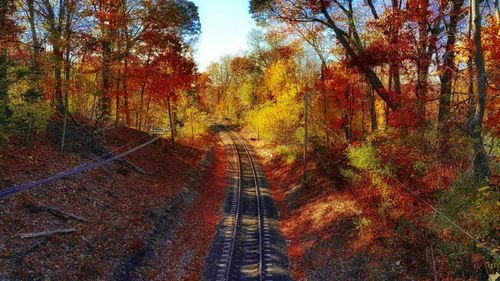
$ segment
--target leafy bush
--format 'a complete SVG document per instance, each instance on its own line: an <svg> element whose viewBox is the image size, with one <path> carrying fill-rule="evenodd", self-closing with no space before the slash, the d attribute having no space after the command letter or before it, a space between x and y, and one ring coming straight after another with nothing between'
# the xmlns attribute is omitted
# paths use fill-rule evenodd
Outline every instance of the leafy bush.
<svg viewBox="0 0 500 281"><path fill-rule="evenodd" d="M484 243L484 245L473 243L471 246L471 240L447 222L446 220L435 220L437 230L443 237L443 242L439 246L451 263L457 265L463 262L465 254L472 251L484 257L489 264L489 267L496 271L500 271L500 260L491 253L487 248L494 249L498 242L498 225L500 225L500 218L498 215L500 212L500 194L497 188L492 185L481 184L477 177L470 173L466 173L459 179L454 182L449 190L444 190L439 193L437 197L437 207L452 220L458 223L480 241ZM474 274L461 267L456 269L457 273L468 274Z"/></svg>
<svg viewBox="0 0 500 281"><path fill-rule="evenodd" d="M4 106L2 109L0 106L0 144L2 144L8 141L8 137L10 133L11 129L9 125L10 123L10 118L12 113L8 107Z"/></svg>
<svg viewBox="0 0 500 281"><path fill-rule="evenodd" d="M23 134L26 145L30 140L32 134L41 131L45 130L48 124L49 118L53 115L53 110L49 101L41 101L33 103L19 103L11 105L10 107L12 111L11 121L11 125L14 131L18 132Z"/></svg>
<svg viewBox="0 0 500 281"><path fill-rule="evenodd" d="M200 111L194 107L189 107L184 111L182 115L179 116L183 126L177 129L177 133L181 138L188 139L192 138L196 139L206 134L208 130L208 125L205 121L208 117L206 113Z"/></svg>
<svg viewBox="0 0 500 281"><path fill-rule="evenodd" d="M371 221L367 218L363 216L358 216L355 220L355 227L358 231L362 231L371 224Z"/></svg>
<svg viewBox="0 0 500 281"><path fill-rule="evenodd" d="M298 151L294 149L290 146L285 145L281 145L277 147L277 149L278 153L285 158L288 164L290 164L296 161L299 157Z"/></svg>
<svg viewBox="0 0 500 281"><path fill-rule="evenodd" d="M367 171L373 171L379 168L379 163L376 151L369 143L365 143L360 146L356 147L355 146L351 146L348 148L347 155L353 167L354 167L360 170Z"/></svg>
<svg viewBox="0 0 500 281"><path fill-rule="evenodd" d="M300 103L293 103L289 102L283 103L275 103L269 102L260 107L250 111L249 111L245 117L245 124L252 130L258 134L259 138L272 143L296 144L300 143L297 137L300 126L300 119L301 107Z"/></svg>

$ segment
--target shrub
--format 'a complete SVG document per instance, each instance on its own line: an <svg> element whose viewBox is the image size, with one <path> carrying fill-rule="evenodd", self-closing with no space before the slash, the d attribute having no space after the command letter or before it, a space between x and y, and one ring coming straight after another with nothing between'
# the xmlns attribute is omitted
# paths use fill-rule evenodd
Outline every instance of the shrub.
<svg viewBox="0 0 500 281"><path fill-rule="evenodd" d="M379 168L379 162L376 151L369 143L365 143L358 147L352 146L348 148L347 156L350 161L352 166L360 170L367 171L373 171Z"/></svg>
<svg viewBox="0 0 500 281"><path fill-rule="evenodd" d="M300 134L300 119L301 107L300 103L293 103L289 102L285 103L275 103L269 102L260 107L254 109L247 113L244 119L246 125L252 130L257 133L259 138L271 143L292 144L299 144L300 140L296 137Z"/></svg>
<svg viewBox="0 0 500 281"><path fill-rule="evenodd" d="M296 161L299 157L299 156L298 152L291 147L286 145L281 145L277 147L277 149L278 153L285 158L287 163L290 164L291 164Z"/></svg>
<svg viewBox="0 0 500 281"><path fill-rule="evenodd" d="M206 134L208 130L208 125L205 121L208 117L206 113L200 111L193 107L189 107L184 111L182 115L179 115L179 121L182 125L182 127L177 129L177 133L181 138L186 139L192 139L192 138L196 139Z"/></svg>
<svg viewBox="0 0 500 281"><path fill-rule="evenodd" d="M31 136L34 133L45 130L48 124L49 119L53 113L53 109L48 101L41 101L33 103L20 103L11 105L10 107L12 111L11 121L11 125L16 133L21 133L24 137L25 144L29 144Z"/></svg>
<svg viewBox="0 0 500 281"><path fill-rule="evenodd" d="M440 246L441 249L450 261L450 264L460 264L465 258L464 254L471 251L484 257L487 263L492 268L497 272L500 268L500 261L486 248L493 249L497 243L498 235L498 225L500 225L500 218L498 215L500 212L500 195L497 188L492 185L487 185L481 184L477 177L471 173L467 173L454 182L449 190L444 190L439 193L437 197L437 207L448 217L459 224L485 245L476 244L466 237L447 221L443 220L436 220L435 226L444 239ZM461 268L456 268L457 272L467 275L473 273ZM455 238L449 235L456 232Z"/></svg>

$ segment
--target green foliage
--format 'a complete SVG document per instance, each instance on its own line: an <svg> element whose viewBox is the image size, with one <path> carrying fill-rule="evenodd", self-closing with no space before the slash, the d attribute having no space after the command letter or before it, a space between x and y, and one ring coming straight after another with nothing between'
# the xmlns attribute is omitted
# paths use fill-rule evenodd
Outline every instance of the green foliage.
<svg viewBox="0 0 500 281"><path fill-rule="evenodd" d="M355 222L355 226L356 230L361 231L367 227L371 224L371 221L365 217L364 216L360 216L356 218Z"/></svg>
<svg viewBox="0 0 500 281"><path fill-rule="evenodd" d="M295 136L294 142L302 146L304 145L304 141L305 129L304 127L298 127L295 132L294 136ZM309 138L310 140L310 136L309 134Z"/></svg>
<svg viewBox="0 0 500 281"><path fill-rule="evenodd" d="M422 174L422 175L426 173L427 169L427 168L426 164L422 161L416 161L415 163L414 161L413 168L421 174Z"/></svg>
<svg viewBox="0 0 500 281"><path fill-rule="evenodd" d="M15 131L24 133L25 138L29 138L32 133L41 131L45 130L48 124L49 119L53 113L53 109L48 101L40 101L33 103L19 103L11 105L10 107L13 113L11 119L11 124L14 128Z"/></svg>
<svg viewBox="0 0 500 281"><path fill-rule="evenodd" d="M351 179L355 177L357 175L353 169L348 169L350 168L344 169L345 168L340 168L340 172L342 176L346 178Z"/></svg>
<svg viewBox="0 0 500 281"><path fill-rule="evenodd" d="M376 150L369 143L365 143L358 147L350 146L347 152L347 156L351 163L353 167L365 171L373 171L379 168L379 162L377 156Z"/></svg>
<svg viewBox="0 0 500 281"><path fill-rule="evenodd" d="M293 145L300 144L300 140L296 136L301 133L296 131L300 129L300 120L301 104L288 102L282 103L276 103L268 102L261 107L248 112L244 120L245 124L252 130L258 134L259 138L271 143L279 143Z"/></svg>
<svg viewBox="0 0 500 281"><path fill-rule="evenodd" d="M181 122L182 122L183 126L177 130L179 137L186 139L197 139L202 136L206 134L208 130L208 123L203 122L208 118L207 113L199 111L196 107L188 107L183 113L183 114L179 116Z"/></svg>
<svg viewBox="0 0 500 281"><path fill-rule="evenodd" d="M452 219L457 221L463 219L464 215L473 215L483 227L491 226L496 221L498 226L499 221L497 216L487 217L496 209L498 215L499 210L495 202L500 199L498 192L496 192L489 186L482 186L474 175L467 173L462 176L462 178L453 183L451 189L443 191L438 195L438 200L437 205Z"/></svg>
<svg viewBox="0 0 500 281"><path fill-rule="evenodd" d="M437 195L437 207L452 220L457 222L480 241L485 241L486 246L493 249L498 242L498 225L500 225L500 218L498 215L500 212L500 194L497 188L492 185L487 185L481 184L479 179L471 173L466 173L459 179L453 183L451 189L442 191ZM498 270L500 265L500 260L496 259L483 245L471 245L469 240L462 242L456 238L451 241L446 241L440 245L442 249L449 258L456 261L462 259L464 254L472 250L486 258L490 262L490 266ZM463 233L457 233L458 230L452 226L445 220L436 220L436 226L439 231L444 232L455 232L458 237L462 237Z"/></svg>
<svg viewBox="0 0 500 281"><path fill-rule="evenodd" d="M285 145L281 145L277 147L277 149L278 153L285 158L288 164L292 164L294 162L299 158L299 154L296 149L294 149L290 146Z"/></svg>

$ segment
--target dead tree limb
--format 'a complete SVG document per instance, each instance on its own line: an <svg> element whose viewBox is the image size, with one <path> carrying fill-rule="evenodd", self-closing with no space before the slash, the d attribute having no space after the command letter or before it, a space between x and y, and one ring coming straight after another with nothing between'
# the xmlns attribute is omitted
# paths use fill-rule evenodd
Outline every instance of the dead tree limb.
<svg viewBox="0 0 500 281"><path fill-rule="evenodd" d="M44 237L53 235L58 234L66 234L74 232L76 230L73 228L69 228L71 229L59 229L34 233L20 234L19 237L23 239L28 239L33 238Z"/></svg>
<svg viewBox="0 0 500 281"><path fill-rule="evenodd" d="M34 243L27 249L21 253L19 255L17 258L18 261L22 261L26 256L27 255L34 251L43 244L47 242L49 237L44 237L44 238Z"/></svg>
<svg viewBox="0 0 500 281"><path fill-rule="evenodd" d="M58 208L47 206L38 206L31 204L25 204L25 207L31 212L37 213L43 211L47 211L59 218L66 219L71 218L69 219L73 219L77 221L86 221L83 218L72 213L58 209Z"/></svg>
<svg viewBox="0 0 500 281"><path fill-rule="evenodd" d="M54 215L60 217L73 219L77 221L86 221L83 218L76 215L75 214L64 211L57 208L51 207L45 207L46 209Z"/></svg>

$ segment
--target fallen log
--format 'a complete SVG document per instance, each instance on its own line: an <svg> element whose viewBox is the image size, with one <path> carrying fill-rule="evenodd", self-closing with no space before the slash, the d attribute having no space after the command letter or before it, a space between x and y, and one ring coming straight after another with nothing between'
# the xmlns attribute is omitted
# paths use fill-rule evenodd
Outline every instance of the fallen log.
<svg viewBox="0 0 500 281"><path fill-rule="evenodd" d="M41 232L33 233L20 234L19 237L23 239L36 238L40 237L44 237L53 235L58 234L66 234L74 232L76 230L73 228L69 228L71 229L58 229L49 231L45 231Z"/></svg>

